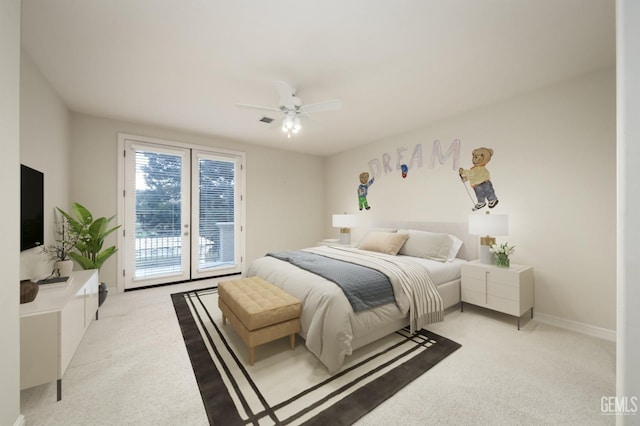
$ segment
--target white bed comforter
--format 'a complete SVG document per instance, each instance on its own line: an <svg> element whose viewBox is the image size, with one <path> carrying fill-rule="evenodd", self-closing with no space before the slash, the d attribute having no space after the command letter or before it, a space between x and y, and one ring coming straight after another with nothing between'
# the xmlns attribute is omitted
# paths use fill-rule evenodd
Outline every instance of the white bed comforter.
<svg viewBox="0 0 640 426"><path fill-rule="evenodd" d="M254 260L247 271L248 276L259 276L298 298L302 302L301 329L300 335L305 339L307 348L318 357L331 373L338 371L342 365L345 357L351 354L353 349L353 341L379 329L392 322L407 317L412 333L430 323L442 321L444 317L442 300L426 269L407 257L401 257L349 248L329 247L316 247L305 250L311 252L375 268L388 276L392 285L396 302L362 312L355 313L341 289L336 285L322 277L270 256Z"/></svg>

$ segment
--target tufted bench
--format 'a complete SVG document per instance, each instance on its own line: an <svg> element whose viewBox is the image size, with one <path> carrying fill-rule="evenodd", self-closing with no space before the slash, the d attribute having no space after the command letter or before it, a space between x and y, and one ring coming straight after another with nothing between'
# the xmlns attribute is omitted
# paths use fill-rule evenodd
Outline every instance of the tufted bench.
<svg viewBox="0 0 640 426"><path fill-rule="evenodd" d="M255 347L286 336L290 336L290 346L293 351L295 344L295 335L300 329L301 304L299 300L279 288L259 277L255 276L241 279L220 282L218 286L218 305L222 313L223 325L226 325L227 318L249 349L249 363L253 366L255 357Z"/></svg>

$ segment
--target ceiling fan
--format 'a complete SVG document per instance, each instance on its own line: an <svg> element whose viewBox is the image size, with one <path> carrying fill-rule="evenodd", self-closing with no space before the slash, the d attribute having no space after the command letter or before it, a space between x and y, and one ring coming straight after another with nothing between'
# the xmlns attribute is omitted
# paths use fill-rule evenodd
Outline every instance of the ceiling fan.
<svg viewBox="0 0 640 426"><path fill-rule="evenodd" d="M336 99L315 103L305 105L300 98L296 96L296 90L290 85L283 81L275 81L274 84L279 95L279 102L278 107L270 107L238 103L237 106L247 108L277 112L283 114L280 118L282 121L282 130L287 133L289 139L292 133L297 134L301 129L300 117L313 113L322 111L333 110L341 108L342 104L340 100Z"/></svg>

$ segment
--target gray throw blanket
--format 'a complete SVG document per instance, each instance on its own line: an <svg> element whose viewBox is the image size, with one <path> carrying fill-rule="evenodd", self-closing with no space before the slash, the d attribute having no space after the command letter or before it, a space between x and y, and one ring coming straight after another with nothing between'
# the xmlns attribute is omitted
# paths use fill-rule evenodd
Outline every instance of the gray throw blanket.
<svg viewBox="0 0 640 426"><path fill-rule="evenodd" d="M346 297L352 306L354 313L386 304L395 302L392 285L386 275L374 269L349 262L343 261L312 253L301 251L268 253L267 255L290 263L296 266L321 276L337 284L343 291Z"/></svg>

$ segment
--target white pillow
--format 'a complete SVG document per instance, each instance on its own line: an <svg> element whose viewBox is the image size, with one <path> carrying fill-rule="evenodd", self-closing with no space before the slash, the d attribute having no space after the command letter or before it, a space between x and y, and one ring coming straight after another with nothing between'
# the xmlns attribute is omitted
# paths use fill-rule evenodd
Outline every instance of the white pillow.
<svg viewBox="0 0 640 426"><path fill-rule="evenodd" d="M448 260L452 251L453 241L448 234L414 230L398 230L398 233L407 234L409 237L398 253L400 254L443 262Z"/></svg>
<svg viewBox="0 0 640 426"><path fill-rule="evenodd" d="M392 255L396 255L400 249L410 236L406 234L402 234L386 232L369 232L361 242L358 248L364 250L379 252Z"/></svg>
<svg viewBox="0 0 640 426"><path fill-rule="evenodd" d="M463 244L463 241L454 235L448 234L452 241L452 246L447 257L447 261L451 262L455 259L459 251Z"/></svg>

